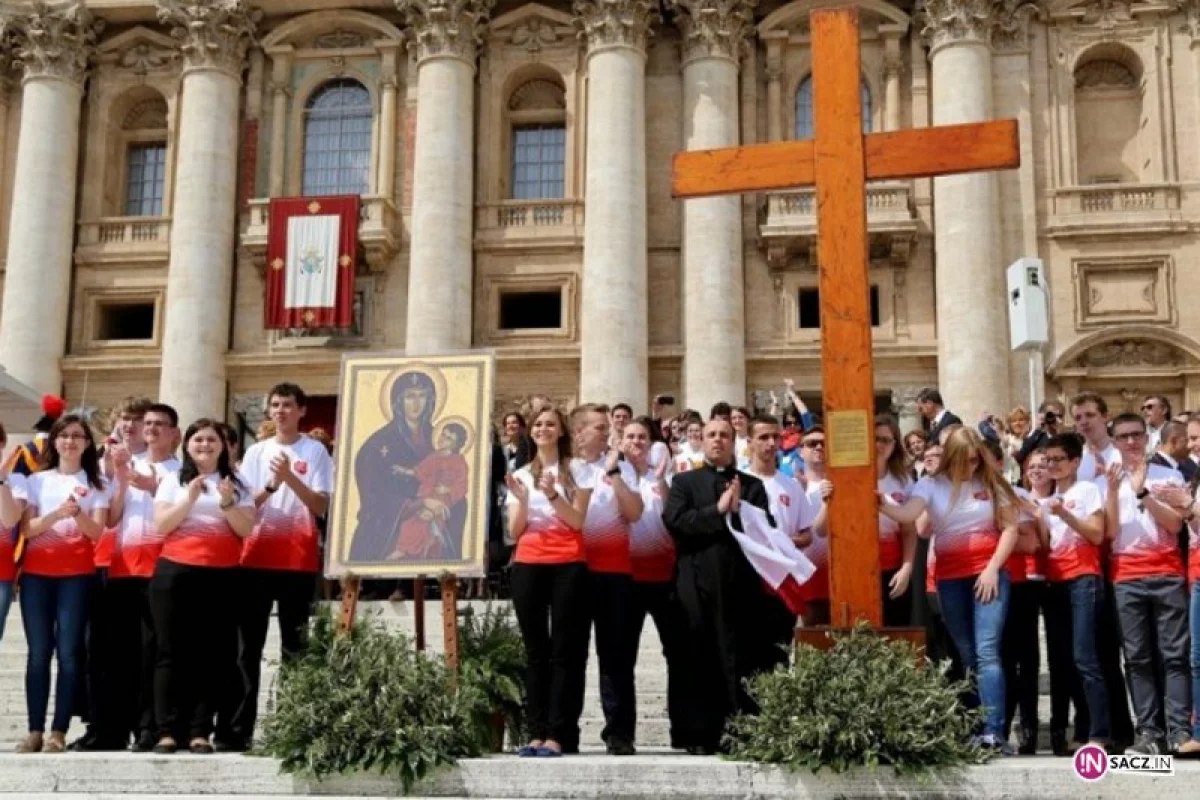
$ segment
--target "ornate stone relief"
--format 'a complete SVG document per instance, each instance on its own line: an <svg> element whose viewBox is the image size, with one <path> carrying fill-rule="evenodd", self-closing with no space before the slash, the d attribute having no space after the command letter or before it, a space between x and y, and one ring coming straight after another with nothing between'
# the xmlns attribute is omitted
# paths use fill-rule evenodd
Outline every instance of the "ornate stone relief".
<svg viewBox="0 0 1200 800"><path fill-rule="evenodd" d="M533 110L565 110L566 106L565 94L563 88L557 84L547 80L533 80L524 84L514 91L509 100L508 107L510 111Z"/></svg>
<svg viewBox="0 0 1200 800"><path fill-rule="evenodd" d="M180 55L179 53L162 49L145 42L141 42L131 46L122 52L118 58L118 65L138 75L145 75L151 72L170 68Z"/></svg>
<svg viewBox="0 0 1200 800"><path fill-rule="evenodd" d="M660 20L657 3L652 0L576 0L573 4L576 24L580 37L585 39L590 50L619 46L629 46L644 51L650 34L651 25Z"/></svg>
<svg viewBox="0 0 1200 800"><path fill-rule="evenodd" d="M684 37L684 61L707 57L737 58L753 28L753 9L758 0L667 0L667 5L675 11L675 19Z"/></svg>
<svg viewBox="0 0 1200 800"><path fill-rule="evenodd" d="M396 0L396 6L405 16L407 33L418 60L436 56L456 56L474 64L478 49L495 0Z"/></svg>
<svg viewBox="0 0 1200 800"><path fill-rule="evenodd" d="M1102 368L1109 367L1159 367L1183 365L1189 361L1179 349L1167 343L1158 341L1129 339L1130 340L1114 340L1091 348L1077 358L1074 366Z"/></svg>
<svg viewBox="0 0 1200 800"><path fill-rule="evenodd" d="M368 37L363 33L341 29L336 30L318 35L311 41L311 46L316 49L346 49L366 46L369 42Z"/></svg>
<svg viewBox="0 0 1200 800"><path fill-rule="evenodd" d="M1042 6L1035 0L1002 0L996 5L992 34L992 45L998 52L1028 50L1030 38L1030 23L1032 19L1043 16Z"/></svg>
<svg viewBox="0 0 1200 800"><path fill-rule="evenodd" d="M1109 29L1118 25L1133 22L1133 17L1131 9L1133 4L1128 0L1091 0L1084 9L1082 20L1083 24L1094 25L1104 29Z"/></svg>
<svg viewBox="0 0 1200 800"><path fill-rule="evenodd" d="M142 101L133 106L123 119L122 130L165 130L168 126L167 116L168 112L167 103L161 98L157 97Z"/></svg>
<svg viewBox="0 0 1200 800"><path fill-rule="evenodd" d="M1185 15L1184 32L1188 33L1192 39L1194 44L1200 41L1200 0L1181 0L1181 9Z"/></svg>
<svg viewBox="0 0 1200 800"><path fill-rule="evenodd" d="M518 46L523 46L532 57L537 57L545 46L550 46L556 44L560 38L555 26L549 21L537 17L533 17L514 28L508 39L509 43Z"/></svg>
<svg viewBox="0 0 1200 800"><path fill-rule="evenodd" d="M96 38L104 24L95 20L82 2L57 3L53 4L36 0L20 11L10 16L6 23L14 37L15 64L25 69L25 75L54 77L82 84Z"/></svg>
<svg viewBox="0 0 1200 800"><path fill-rule="evenodd" d="M1099 89L1136 89L1138 84L1137 78L1129 67L1113 59L1098 59L1086 63L1077 69L1075 75L1075 87L1082 90Z"/></svg>
<svg viewBox="0 0 1200 800"><path fill-rule="evenodd" d="M158 0L158 20L170 28L171 36L178 42L186 67L204 67L221 69L240 75L248 46L253 39L257 22L262 18L262 10L251 7L246 0Z"/></svg>

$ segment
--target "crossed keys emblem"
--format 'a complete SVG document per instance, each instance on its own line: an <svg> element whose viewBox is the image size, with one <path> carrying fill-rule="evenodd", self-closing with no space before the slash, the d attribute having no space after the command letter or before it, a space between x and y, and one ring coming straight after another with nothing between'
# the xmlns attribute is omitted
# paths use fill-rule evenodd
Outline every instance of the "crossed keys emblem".
<svg viewBox="0 0 1200 800"><path fill-rule="evenodd" d="M299 259L299 269L302 274L318 274L323 271L325 264L325 258L315 245L310 245L301 252Z"/></svg>

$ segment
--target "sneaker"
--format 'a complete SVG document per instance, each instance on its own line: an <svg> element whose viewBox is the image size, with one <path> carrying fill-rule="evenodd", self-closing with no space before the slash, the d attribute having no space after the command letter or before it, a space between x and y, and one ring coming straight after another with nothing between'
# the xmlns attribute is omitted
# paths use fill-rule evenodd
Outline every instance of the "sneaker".
<svg viewBox="0 0 1200 800"><path fill-rule="evenodd" d="M608 755L621 756L629 756L636 755L636 749L632 742L622 737L616 736L610 736L606 743L606 750Z"/></svg>
<svg viewBox="0 0 1200 800"><path fill-rule="evenodd" d="M1015 750L1010 743L993 734L985 734L972 738L972 743L981 749L991 751L1003 756L1010 756L1015 754Z"/></svg>
<svg viewBox="0 0 1200 800"><path fill-rule="evenodd" d="M1168 752L1167 745L1164 739L1146 734L1140 734L1134 744L1125 749L1125 754L1142 755L1162 755Z"/></svg>

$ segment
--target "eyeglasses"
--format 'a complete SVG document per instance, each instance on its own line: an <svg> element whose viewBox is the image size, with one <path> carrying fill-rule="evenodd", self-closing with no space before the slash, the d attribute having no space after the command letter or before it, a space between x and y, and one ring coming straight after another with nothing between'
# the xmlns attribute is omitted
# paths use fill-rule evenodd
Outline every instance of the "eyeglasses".
<svg viewBox="0 0 1200 800"><path fill-rule="evenodd" d="M819 440L810 440L802 442L803 446L813 449L824 449L825 445L825 439L821 439Z"/></svg>
<svg viewBox="0 0 1200 800"><path fill-rule="evenodd" d="M1157 409L1159 407L1154 403L1148 403L1143 405L1141 411L1152 411Z"/></svg>
<svg viewBox="0 0 1200 800"><path fill-rule="evenodd" d="M1048 465L1055 464L1066 463L1069 459L1065 457L1055 457L1043 456L1043 463ZM1032 469L1036 467L1031 467Z"/></svg>

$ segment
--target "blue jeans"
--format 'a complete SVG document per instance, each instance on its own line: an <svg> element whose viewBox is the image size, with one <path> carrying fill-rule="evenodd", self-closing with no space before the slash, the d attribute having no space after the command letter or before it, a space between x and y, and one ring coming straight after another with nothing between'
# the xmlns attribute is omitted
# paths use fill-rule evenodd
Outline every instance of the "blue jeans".
<svg viewBox="0 0 1200 800"><path fill-rule="evenodd" d="M1190 606L1191 662L1192 696L1193 710L1192 719L1192 738L1200 741L1200 581L1195 581L1191 587Z"/></svg>
<svg viewBox="0 0 1200 800"><path fill-rule="evenodd" d="M12 581L4 581L0 583L0 641L2 641L5 630L7 617L13 599L14 585Z"/></svg>
<svg viewBox="0 0 1200 800"><path fill-rule="evenodd" d="M56 705L51 730L64 733L68 730L82 669L81 658L87 617L89 592L95 576L90 574L70 577L22 576L20 600L28 649L25 685L30 732L44 732L50 688L50 668L52 655L57 651L58 669L56 687Z"/></svg>
<svg viewBox="0 0 1200 800"><path fill-rule="evenodd" d="M1103 579L1097 575L1083 575L1067 581L1049 583L1046 629L1048 648L1061 648L1064 653L1068 647L1085 698L1088 711L1088 738L1092 741L1107 742L1111 737L1108 692L1099 654L1097 630L1105 604L1106 591Z"/></svg>
<svg viewBox="0 0 1200 800"><path fill-rule="evenodd" d="M977 700L985 709L983 733L1003 739L1005 715L1005 682L1001 656L1001 642L1010 596L1011 587L1007 573L1002 569L999 574L997 598L985 604L976 600L974 593L977 576L937 581L938 593L943 619L958 652L965 670L977 679Z"/></svg>

